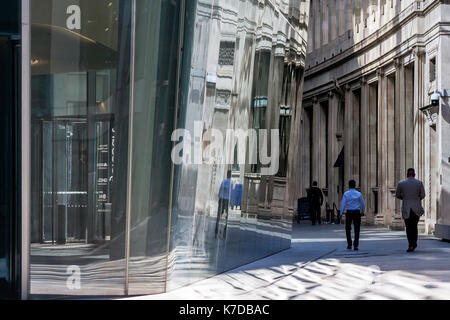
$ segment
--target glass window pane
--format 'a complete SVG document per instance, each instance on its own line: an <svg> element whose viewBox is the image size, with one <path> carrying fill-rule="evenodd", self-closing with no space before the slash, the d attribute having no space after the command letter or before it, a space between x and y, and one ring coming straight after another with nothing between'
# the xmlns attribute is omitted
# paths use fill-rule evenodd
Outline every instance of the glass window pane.
<svg viewBox="0 0 450 320"><path fill-rule="evenodd" d="M125 242L127 178L131 24L131 1L109 0L81 0L76 2L65 0L31 0L32 141L32 212L30 294L35 295L107 295L124 294L125 282Z"/></svg>
<svg viewBox="0 0 450 320"><path fill-rule="evenodd" d="M292 153L288 148L292 127L300 127L299 116L291 120L286 112L282 113L281 109L289 109L294 114L299 114L301 103L300 94L304 62L306 26L300 23L294 12L305 14L304 2L291 2L282 8L264 2L203 0L186 2L180 100L177 128L186 131L175 143L183 147L179 154L184 159L175 166L167 286L168 290L229 270L290 247L294 188L288 186L287 175L267 170L270 166L261 158L272 155L271 164L275 166L282 159L284 166L280 170L288 172ZM283 134L271 136L271 131L266 131L268 139L261 135L266 130L283 130ZM284 82L285 70L292 70L291 80ZM270 154L262 146L268 147Z"/></svg>
<svg viewBox="0 0 450 320"><path fill-rule="evenodd" d="M153 0L137 0L136 40L135 89L133 128L134 136L133 146L132 179L129 282L129 294L135 294L164 292L165 288L167 261L167 236L169 216L172 162L171 161L171 136L174 129L179 45L179 18L181 1Z"/></svg>

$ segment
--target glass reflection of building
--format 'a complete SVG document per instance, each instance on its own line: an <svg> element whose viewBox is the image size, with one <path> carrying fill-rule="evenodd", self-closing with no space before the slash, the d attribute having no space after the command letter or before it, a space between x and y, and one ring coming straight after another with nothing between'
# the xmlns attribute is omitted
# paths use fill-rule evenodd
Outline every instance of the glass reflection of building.
<svg viewBox="0 0 450 320"><path fill-rule="evenodd" d="M31 104L32 108L31 147L31 202L30 295L111 295L160 293L231 269L289 247L296 183L287 181L288 172L294 170L289 161L295 152L288 147L297 138L296 125L299 120L296 110L300 108L306 38L308 2L264 2L219 0L180 1L116 0L76 1L60 0L31 0ZM228 164L216 158L214 164L194 164L172 165L172 131L180 127L194 133L196 123L201 123L202 145L207 147L211 129L220 130L226 138L227 129L280 129L280 170L275 176L263 176L261 163L249 164L248 160L257 149L246 143L244 152L246 159L242 162L238 145L228 138L224 141L225 157L235 160Z"/></svg>

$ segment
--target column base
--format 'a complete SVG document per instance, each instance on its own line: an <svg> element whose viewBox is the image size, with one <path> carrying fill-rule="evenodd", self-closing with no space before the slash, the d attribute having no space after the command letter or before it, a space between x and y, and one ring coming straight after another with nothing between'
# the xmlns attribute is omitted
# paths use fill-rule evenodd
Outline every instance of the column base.
<svg viewBox="0 0 450 320"><path fill-rule="evenodd" d="M376 226L385 226L385 217L382 215L377 215L376 217L375 215L374 224Z"/></svg>
<svg viewBox="0 0 450 320"><path fill-rule="evenodd" d="M395 216L390 226L388 227L392 230L399 231L404 231L405 229L405 224L402 218L398 216Z"/></svg>
<svg viewBox="0 0 450 320"><path fill-rule="evenodd" d="M418 225L418 230L419 234L427 234L426 221L421 218Z"/></svg>

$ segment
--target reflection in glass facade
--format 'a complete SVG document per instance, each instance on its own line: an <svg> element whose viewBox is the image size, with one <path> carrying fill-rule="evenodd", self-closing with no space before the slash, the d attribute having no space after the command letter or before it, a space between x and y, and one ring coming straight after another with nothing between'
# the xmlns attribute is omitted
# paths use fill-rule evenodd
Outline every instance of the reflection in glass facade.
<svg viewBox="0 0 450 320"><path fill-rule="evenodd" d="M295 169L290 160L298 154L294 143L299 139L298 130L306 44L308 1L294 1L182 0L95 0L31 0L32 198L30 272L30 294L35 295L112 295L161 293L234 268L290 247L292 215L296 193ZM257 134L238 141L230 132L257 132L261 130L276 130L275 139ZM276 156L277 170L270 174L264 156ZM173 163L174 148L181 142L184 148L179 153L185 161ZM186 129L192 138L174 136L175 129ZM219 145L223 153L203 152ZM216 141L214 133L222 133L223 141Z"/></svg>

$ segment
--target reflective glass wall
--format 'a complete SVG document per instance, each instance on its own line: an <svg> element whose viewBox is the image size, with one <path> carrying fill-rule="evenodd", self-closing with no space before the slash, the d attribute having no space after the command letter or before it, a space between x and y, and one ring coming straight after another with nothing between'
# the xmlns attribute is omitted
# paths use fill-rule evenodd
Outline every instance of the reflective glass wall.
<svg viewBox="0 0 450 320"><path fill-rule="evenodd" d="M168 259L168 290L173 289L234 268L288 248L291 242L292 218L295 194L295 184L290 187L288 177L288 157L295 158L295 151L289 149L291 134L295 143L300 138L296 129L291 127L291 123L300 124L297 112L301 107L301 101L309 1L259 1L199 0L186 2L183 61L181 76L180 106L176 126L188 133L173 136L181 147L177 151L182 159L181 163L175 166L173 184L173 197L170 227L170 247Z"/></svg>
<svg viewBox="0 0 450 320"><path fill-rule="evenodd" d="M30 295L112 295L161 293L289 248L296 185L289 181L298 133L306 36L308 1L271 1L262 2L231 0L94 0L31 0L32 191L30 277Z"/></svg>
<svg viewBox="0 0 450 320"><path fill-rule="evenodd" d="M78 1L60 0L31 0L31 84L32 124L32 205L31 220L30 293L34 295L57 294L104 295L125 293L125 268L126 209L130 89L131 1L107 0L82 0Z"/></svg>

